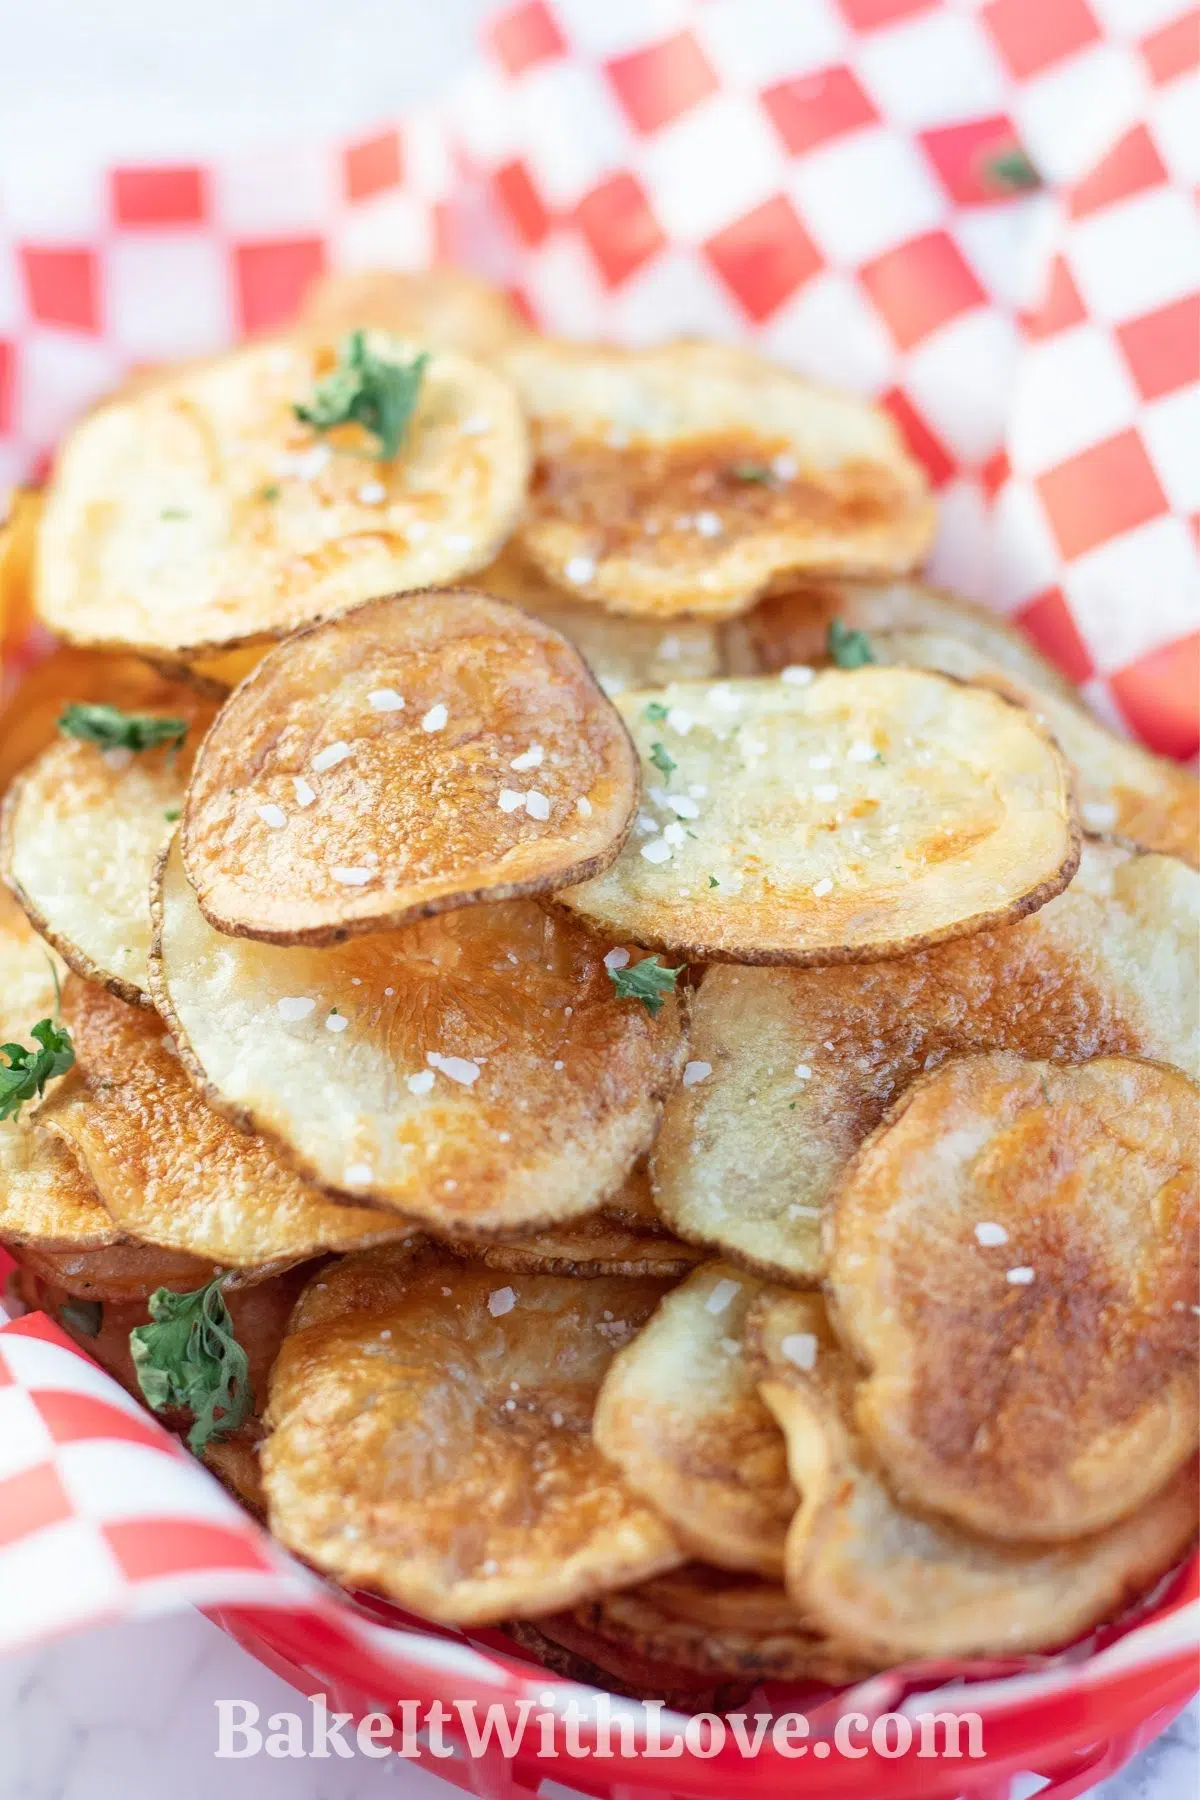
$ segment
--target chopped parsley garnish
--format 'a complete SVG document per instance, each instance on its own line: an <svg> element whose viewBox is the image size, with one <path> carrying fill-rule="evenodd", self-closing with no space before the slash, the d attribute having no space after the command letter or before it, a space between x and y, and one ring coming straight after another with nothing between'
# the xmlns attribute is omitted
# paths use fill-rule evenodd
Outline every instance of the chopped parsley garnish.
<svg viewBox="0 0 1200 1800"><path fill-rule="evenodd" d="M770 465L751 461L742 461L730 465L728 472L733 479L745 483L768 485L773 484L775 478L773 470Z"/></svg>
<svg viewBox="0 0 1200 1800"><path fill-rule="evenodd" d="M259 498L265 502L273 502L279 499L281 490L278 484L272 483L263 486L259 491Z"/></svg>
<svg viewBox="0 0 1200 1800"><path fill-rule="evenodd" d="M869 638L864 632L848 628L839 619L830 622L827 633L827 652L836 666L843 669L854 669L875 662Z"/></svg>
<svg viewBox="0 0 1200 1800"><path fill-rule="evenodd" d="M168 822L174 823L181 817L181 809L178 807L169 807L164 810L164 819Z"/></svg>
<svg viewBox="0 0 1200 1800"><path fill-rule="evenodd" d="M657 954L622 968L609 968L608 973L619 998L640 999L651 1015L657 1015L663 1006L665 995L674 991L679 976L684 972L686 964L673 968L665 967Z"/></svg>
<svg viewBox="0 0 1200 1800"><path fill-rule="evenodd" d="M148 1304L151 1322L130 1331L130 1350L141 1391L150 1407L159 1412L175 1407L185 1408L195 1416L186 1442L198 1455L212 1439L234 1432L248 1417L253 1405L247 1354L236 1338L221 1286L224 1276L220 1273L198 1290L180 1294L162 1286L151 1295Z"/></svg>
<svg viewBox="0 0 1200 1800"><path fill-rule="evenodd" d="M1036 191L1044 185L1043 178L1024 149L1016 145L988 159L984 164L983 173L988 184L1013 193Z"/></svg>
<svg viewBox="0 0 1200 1800"><path fill-rule="evenodd" d="M656 741L651 747L650 761L665 776L669 776L677 767L675 760L670 756L661 742Z"/></svg>
<svg viewBox="0 0 1200 1800"><path fill-rule="evenodd" d="M19 1117L23 1104L41 1096L48 1081L65 1074L76 1060L68 1031L59 1025L56 1019L44 1018L34 1025L30 1034L39 1047L33 1051L27 1046L12 1042L0 1045L0 1055L8 1058L7 1065L0 1063L0 1121Z"/></svg>
<svg viewBox="0 0 1200 1800"><path fill-rule="evenodd" d="M719 879L712 875L709 875L708 880L708 886L710 889L719 887Z"/></svg>
<svg viewBox="0 0 1200 1800"><path fill-rule="evenodd" d="M346 423L357 423L377 440L376 456L381 460L392 460L399 451L416 404L428 357L423 351L406 365L382 357L369 347L364 330L352 331L339 348L337 365L317 386L310 404L296 403L293 409L297 418L321 433Z"/></svg>
<svg viewBox="0 0 1200 1800"><path fill-rule="evenodd" d="M662 702L652 701L644 708L643 716L646 720L653 723L662 723L666 721L669 709Z"/></svg>
<svg viewBox="0 0 1200 1800"><path fill-rule="evenodd" d="M63 1323L82 1335L91 1338L96 1337L101 1329L103 1314L103 1308L100 1302L72 1298L62 1303L59 1309L59 1316Z"/></svg>
<svg viewBox="0 0 1200 1800"><path fill-rule="evenodd" d="M178 508L165 508L160 512L160 517L165 520L182 520L187 518L191 515L184 509Z"/></svg>
<svg viewBox="0 0 1200 1800"><path fill-rule="evenodd" d="M178 748L188 732L188 721L182 718L130 713L108 704L77 702L68 705L57 722L59 731L67 736L108 749L117 748L141 751L165 744Z"/></svg>

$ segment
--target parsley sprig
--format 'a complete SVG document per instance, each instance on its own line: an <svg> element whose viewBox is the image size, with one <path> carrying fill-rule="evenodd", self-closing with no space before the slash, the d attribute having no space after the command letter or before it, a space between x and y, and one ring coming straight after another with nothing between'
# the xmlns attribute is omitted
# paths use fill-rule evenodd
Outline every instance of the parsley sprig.
<svg viewBox="0 0 1200 1800"><path fill-rule="evenodd" d="M210 1441L236 1430L248 1418L253 1402L247 1354L237 1340L220 1284L225 1277L220 1271L205 1286L186 1294L159 1287L149 1298L150 1323L131 1330L130 1349L140 1388L151 1409L161 1412L172 1407L186 1408L195 1416L186 1442L198 1455Z"/></svg>
<svg viewBox="0 0 1200 1800"><path fill-rule="evenodd" d="M293 409L297 418L321 433L345 423L357 423L377 440L379 460L392 460L400 449L418 398L429 355L421 352L407 365L383 358L369 347L364 330L353 330L339 348L337 366L317 385L311 403L296 403Z"/></svg>
<svg viewBox="0 0 1200 1800"><path fill-rule="evenodd" d="M66 1073L74 1065L75 1055L68 1031L59 1022L61 999L57 970L51 961L56 1005L54 1018L44 1018L34 1025L30 1034L39 1047L35 1052L27 1046L12 1042L0 1045L0 1055L8 1058L7 1066L0 1063L0 1121L19 1117L24 1104L42 1095L47 1082Z"/></svg>
<svg viewBox="0 0 1200 1800"><path fill-rule="evenodd" d="M68 705L57 721L58 730L64 735L108 749L122 748L134 751L142 751L166 744L176 749L183 742L189 728L187 719L147 714L130 713L106 703L75 702Z"/></svg>
<svg viewBox="0 0 1200 1800"><path fill-rule="evenodd" d="M749 484L776 485L776 474L770 465L747 460L729 464L728 473L736 481Z"/></svg>
<svg viewBox="0 0 1200 1800"><path fill-rule="evenodd" d="M1025 150L1021 146L1014 145L990 158L984 165L983 171L987 184L1007 192L1016 193L1036 191L1044 185L1043 178Z"/></svg>
<svg viewBox="0 0 1200 1800"><path fill-rule="evenodd" d="M687 966L665 967L657 954L622 968L609 968L608 973L619 998L640 999L653 1017L661 1011L666 994L675 991L678 978Z"/></svg>
<svg viewBox="0 0 1200 1800"><path fill-rule="evenodd" d="M841 669L854 669L876 662L867 633L846 627L840 619L834 619L829 625L827 633L827 652L834 664Z"/></svg>
<svg viewBox="0 0 1200 1800"><path fill-rule="evenodd" d="M669 776L677 768L677 763L670 755L660 741L655 741L652 746L650 756L650 762L665 776Z"/></svg>

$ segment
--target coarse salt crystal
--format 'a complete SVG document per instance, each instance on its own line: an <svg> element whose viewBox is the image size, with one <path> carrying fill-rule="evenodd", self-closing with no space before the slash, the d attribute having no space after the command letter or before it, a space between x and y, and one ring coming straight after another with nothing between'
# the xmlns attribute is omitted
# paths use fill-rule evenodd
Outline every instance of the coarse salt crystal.
<svg viewBox="0 0 1200 1800"><path fill-rule="evenodd" d="M978 1243L985 1247L996 1247L1007 1243L1009 1234L1005 1228L997 1223L983 1222L976 1225L974 1229L974 1234Z"/></svg>
<svg viewBox="0 0 1200 1800"><path fill-rule="evenodd" d="M506 814L510 814L522 808L526 797L518 791L506 788L501 790L498 799L500 810Z"/></svg>
<svg viewBox="0 0 1200 1800"><path fill-rule="evenodd" d="M514 1290L510 1287L505 1287L494 1291L488 1296L488 1311L494 1317L499 1317L507 1314L513 1309L516 1303L516 1296Z"/></svg>
<svg viewBox="0 0 1200 1800"><path fill-rule="evenodd" d="M803 1371L811 1371L815 1365L818 1348L818 1339L812 1333L793 1333L785 1336L780 1343L780 1350L783 1356L796 1367Z"/></svg>
<svg viewBox="0 0 1200 1800"><path fill-rule="evenodd" d="M312 767L316 772L323 773L338 765L352 754L350 746L344 741L338 740L316 754L312 760Z"/></svg>
<svg viewBox="0 0 1200 1800"><path fill-rule="evenodd" d="M360 1184L370 1182L374 1176L371 1166L365 1163L356 1163L346 1167L344 1174L344 1180L352 1184Z"/></svg>
<svg viewBox="0 0 1200 1800"><path fill-rule="evenodd" d="M874 761L877 753L871 744L863 742L856 742L850 746L847 755L849 761L857 763L868 763Z"/></svg>
<svg viewBox="0 0 1200 1800"><path fill-rule="evenodd" d="M788 481L794 478L798 471L798 464L792 456L781 453L772 459L771 468L777 479L783 481Z"/></svg>
<svg viewBox="0 0 1200 1800"><path fill-rule="evenodd" d="M403 710L406 704L404 699L394 688L386 687L370 691L368 696L369 702L373 709L380 712L393 712Z"/></svg>
<svg viewBox="0 0 1200 1800"><path fill-rule="evenodd" d="M313 803L316 798L316 792L304 777L298 776L293 776L293 784L296 801L301 808L305 808Z"/></svg>
<svg viewBox="0 0 1200 1800"><path fill-rule="evenodd" d="M814 799L820 803L832 802L837 798L838 790L836 785L831 783L819 783L814 785L812 791Z"/></svg>
<svg viewBox="0 0 1200 1800"><path fill-rule="evenodd" d="M478 1079L480 1072L479 1064L467 1059L455 1056L444 1056L436 1052L427 1054L427 1060L431 1065L449 1078L461 1085L470 1086Z"/></svg>
<svg viewBox="0 0 1200 1800"><path fill-rule="evenodd" d="M688 735L694 726L694 719L685 709L674 707L668 709L666 723L671 729L684 736Z"/></svg>
<svg viewBox="0 0 1200 1800"><path fill-rule="evenodd" d="M357 491L357 497L360 503L367 505L380 505L384 503L387 497L387 491L384 485L378 481L369 481L362 484Z"/></svg>
<svg viewBox="0 0 1200 1800"><path fill-rule="evenodd" d="M1096 830L1106 830L1115 825L1117 818L1116 807L1111 803L1093 802L1083 802L1080 808L1084 823Z"/></svg>
<svg viewBox="0 0 1200 1800"><path fill-rule="evenodd" d="M472 413L462 422L461 431L464 435L480 435L490 430L491 422L487 415L480 413Z"/></svg>
<svg viewBox="0 0 1200 1800"><path fill-rule="evenodd" d="M611 970L623 968L630 963L630 951L623 947L615 947L607 952L603 960L606 968Z"/></svg>
<svg viewBox="0 0 1200 1800"><path fill-rule="evenodd" d="M706 1080L712 1072L712 1064L702 1060L693 1060L686 1063L683 1073L682 1081L685 1088L694 1086Z"/></svg>
<svg viewBox="0 0 1200 1800"><path fill-rule="evenodd" d="M514 770L522 772L540 767L544 759L544 750L541 745L535 743L527 750L511 760L509 766Z"/></svg>
<svg viewBox="0 0 1200 1800"><path fill-rule="evenodd" d="M431 1091L436 1078L432 1069L426 1069L413 1074L407 1077L406 1084L408 1091L415 1095L422 1095Z"/></svg>
<svg viewBox="0 0 1200 1800"><path fill-rule="evenodd" d="M730 1303L741 1290L742 1282L724 1278L715 1283L705 1302L705 1313L716 1316L726 1311Z"/></svg>
<svg viewBox="0 0 1200 1800"><path fill-rule="evenodd" d="M594 577L596 570L595 560L590 556L579 554L568 559L564 572L567 580L573 584L582 584L588 582Z"/></svg>
<svg viewBox="0 0 1200 1800"><path fill-rule="evenodd" d="M277 1011L281 1019L287 1022L294 1022L306 1018L315 1008L316 1003L314 999L305 997L284 997L277 1001Z"/></svg>
<svg viewBox="0 0 1200 1800"><path fill-rule="evenodd" d="M666 795L666 804L682 819L697 819L699 815L699 808L694 801L685 797L674 795Z"/></svg>
<svg viewBox="0 0 1200 1800"><path fill-rule="evenodd" d="M802 1081L811 1080L813 1072L811 1066L805 1063L798 1063L794 1069L794 1074L796 1078Z"/></svg>
<svg viewBox="0 0 1200 1800"><path fill-rule="evenodd" d="M325 1019L325 1029L333 1033L340 1033L348 1027L349 1021L344 1015L332 1011Z"/></svg>
<svg viewBox="0 0 1200 1800"><path fill-rule="evenodd" d="M448 718L448 709L444 703L436 703L423 717L421 723L423 732L430 733L440 731L446 726Z"/></svg>
<svg viewBox="0 0 1200 1800"><path fill-rule="evenodd" d="M580 815L584 817L591 817L593 808L590 801L586 796L580 795L576 801L576 808Z"/></svg>
<svg viewBox="0 0 1200 1800"><path fill-rule="evenodd" d="M721 519L715 512L705 510L698 513L695 518L695 525L698 532L701 536L712 538L722 534L723 526Z"/></svg>
<svg viewBox="0 0 1200 1800"><path fill-rule="evenodd" d="M686 833L684 826L679 821L673 821L665 826L662 836L666 843L677 847L685 841Z"/></svg>
<svg viewBox="0 0 1200 1800"><path fill-rule="evenodd" d="M330 870L331 878L340 885L355 887L367 885L377 871L369 867L357 867L335 866Z"/></svg>
<svg viewBox="0 0 1200 1800"><path fill-rule="evenodd" d="M276 472L283 477L294 477L301 480L312 480L324 470L331 460L331 451L329 445L319 444L305 451L286 454L277 459Z"/></svg>
<svg viewBox="0 0 1200 1800"><path fill-rule="evenodd" d="M827 770L832 768L832 756L825 754L819 754L808 757L808 767L815 771Z"/></svg>
<svg viewBox="0 0 1200 1800"><path fill-rule="evenodd" d="M742 705L741 695L721 683L711 689L709 696L710 704L718 710L727 713L734 713L740 710Z"/></svg>
<svg viewBox="0 0 1200 1800"><path fill-rule="evenodd" d="M811 683L815 677L814 669L806 665L789 665L780 670L780 680L788 685L805 686Z"/></svg>
<svg viewBox="0 0 1200 1800"><path fill-rule="evenodd" d="M259 819L271 828L278 829L285 827L287 822L285 813L278 805L271 803L256 806L255 811Z"/></svg>
<svg viewBox="0 0 1200 1800"><path fill-rule="evenodd" d="M543 821L548 820L550 813L550 804L548 798L538 790L534 789L529 791L525 797L525 810L530 817L536 820Z"/></svg>
<svg viewBox="0 0 1200 1800"><path fill-rule="evenodd" d="M833 889L833 880L827 877L821 879L813 886L811 891L814 897L820 898L828 895Z"/></svg>
<svg viewBox="0 0 1200 1800"><path fill-rule="evenodd" d="M1019 1266L1009 1269L1006 1273L1006 1281L1012 1285L1029 1285L1035 1280L1035 1273L1032 1267L1026 1266Z"/></svg>
<svg viewBox="0 0 1200 1800"><path fill-rule="evenodd" d="M641 846L640 853L643 858L653 864L661 864L669 860L672 853L670 844L663 838L657 838Z"/></svg>
<svg viewBox="0 0 1200 1800"><path fill-rule="evenodd" d="M101 759L109 769L118 772L130 766L133 759L133 751L126 746L112 746L101 750Z"/></svg>
<svg viewBox="0 0 1200 1800"><path fill-rule="evenodd" d="M442 540L444 548L454 554L465 554L473 549L473 539L469 534L460 532L452 532L444 535Z"/></svg>

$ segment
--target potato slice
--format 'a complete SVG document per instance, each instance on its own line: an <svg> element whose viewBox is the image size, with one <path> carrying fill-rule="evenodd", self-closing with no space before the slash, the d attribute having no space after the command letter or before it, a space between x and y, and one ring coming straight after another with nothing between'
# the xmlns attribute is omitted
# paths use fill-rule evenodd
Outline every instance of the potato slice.
<svg viewBox="0 0 1200 1800"><path fill-rule="evenodd" d="M190 659L158 655L152 658L154 666L171 678L184 682L208 697L221 700L249 674L272 648L271 641L261 641L209 656Z"/></svg>
<svg viewBox="0 0 1200 1800"><path fill-rule="evenodd" d="M511 543L497 559L474 578L476 587L508 601L539 618L569 639L584 657L604 691L611 696L627 688L658 685L674 680L704 679L724 673L724 652L720 628L702 620L687 618L659 620L618 615L578 599L556 587Z"/></svg>
<svg viewBox="0 0 1200 1800"><path fill-rule="evenodd" d="M202 918L175 845L162 865L151 985L187 1066L217 1109L278 1142L294 1167L331 1191L400 1211L452 1236L499 1235L582 1217L614 1194L657 1130L663 1096L678 1074L683 1054L679 1002L672 994L655 1017L639 1001L619 999L602 960L604 947L574 923L550 918L531 900L472 907L390 933L359 937L336 949L281 948L221 937Z"/></svg>
<svg viewBox="0 0 1200 1800"><path fill-rule="evenodd" d="M80 422L65 443L46 499L38 542L36 605L43 622L73 643L193 658L252 640L280 636L378 593L452 580L491 561L523 505L528 465L527 432L512 387L492 370L447 352L431 353L401 446L392 461L377 461L378 441L359 425L338 425L323 437L296 415L296 405L310 406L347 345L298 342L256 345L166 378L142 394L106 406ZM410 366L421 346L370 333L368 351L388 366Z"/></svg>
<svg viewBox="0 0 1200 1800"><path fill-rule="evenodd" d="M817 1296L774 1297L750 1322L750 1338L756 1343L763 1377L760 1391L786 1434L791 1472L802 1500L788 1536L787 1590L804 1616L865 1658L887 1664L909 1658L1015 1654L1055 1647L1119 1610L1173 1565L1196 1533L1196 1468L1186 1468L1134 1515L1103 1532L1062 1545L1025 1547L997 1543L908 1514L892 1498L854 1422L855 1373L850 1357L839 1348Z"/></svg>
<svg viewBox="0 0 1200 1800"><path fill-rule="evenodd" d="M799 685L779 677L686 684L618 696L615 702L638 742L649 805L620 857L606 873L558 897L600 931L701 960L817 964L890 957L1034 912L1068 883L1078 863L1079 843L1065 762L1033 715L998 695L919 671L863 668L827 672Z"/></svg>
<svg viewBox="0 0 1200 1800"><path fill-rule="evenodd" d="M180 1250L218 1266L249 1269L395 1240L409 1232L406 1224L385 1212L335 1204L277 1160L262 1139L240 1132L205 1104L186 1074L159 1018L148 1010L130 1008L99 987L71 978L63 993L63 1013L76 1053L75 1067L48 1092L37 1114L38 1128L68 1144L91 1179L109 1216L123 1232L145 1243Z"/></svg>
<svg viewBox="0 0 1200 1800"><path fill-rule="evenodd" d="M364 326L486 361L529 332L526 325L504 294L460 268L437 267L419 271L367 269L326 274L311 287L299 316L300 331L314 330L327 337Z"/></svg>
<svg viewBox="0 0 1200 1800"><path fill-rule="evenodd" d="M638 798L638 763L627 733L575 650L559 634L511 606L474 593L431 593L370 601L337 620L296 635L270 653L227 702L200 752L188 791L183 828L184 863L206 917L223 932L280 943L331 943L353 932L375 932L482 899L506 899L563 885L607 868L625 839Z"/></svg>
<svg viewBox="0 0 1200 1800"><path fill-rule="evenodd" d="M657 1203L668 1223L684 1238L712 1245L741 1264L791 1281L814 1282L822 1273L821 1218L847 1160L911 1079L952 1056L997 1049L1073 1063L1108 1054L1132 1054L1172 1063L1194 1073L1200 1065L1194 971L1200 877L1176 860L1088 841L1077 875L1065 893L1019 924L878 965L791 972L709 969L692 1001L689 1056L712 1071L702 1080L672 1092L652 1161Z"/></svg>
<svg viewBox="0 0 1200 1800"><path fill-rule="evenodd" d="M827 1291L843 1340L867 1375L857 1395L856 1419L902 1503L943 1514L969 1529L1001 1539L1063 1541L1110 1526L1148 1500L1200 1446L1196 1359L1198 1197L1196 1139L1200 1089L1176 1069L1125 1058L1101 1058L1071 1069L997 1052L953 1061L910 1086L849 1164L834 1197Z"/></svg>
<svg viewBox="0 0 1200 1800"><path fill-rule="evenodd" d="M123 1305L135 1302L141 1305L160 1285L184 1292L203 1286L215 1273L213 1265L184 1253L127 1241L119 1237L106 1244L90 1246L67 1241L22 1243L12 1251L21 1268L41 1281L76 1299Z"/></svg>
<svg viewBox="0 0 1200 1800"><path fill-rule="evenodd" d="M934 513L926 480L887 414L859 398L820 388L748 352L687 342L633 351L529 338L509 351L502 365L517 386L532 422L536 463L530 506L517 535L524 549L555 583L620 613L661 617L684 613L720 619L744 611L769 583L795 570L871 574L902 572L918 562L932 540Z"/></svg>
<svg viewBox="0 0 1200 1800"><path fill-rule="evenodd" d="M70 967L89 980L101 982L128 1002L149 1004L146 967L150 938L149 888L156 858L183 805L187 782L198 746L215 710L188 687L165 681L146 669L140 682L123 683L123 710L185 721L188 735L180 747L161 746L134 753L58 735L13 783L0 814L0 871L40 934L57 948Z"/></svg>
<svg viewBox="0 0 1200 1800"><path fill-rule="evenodd" d="M755 1381L742 1355L742 1333L747 1310L764 1291L762 1282L717 1260L699 1269L665 1299L645 1329L617 1355L603 1382L592 1427L598 1448L621 1469L627 1485L666 1517L682 1542L697 1555L731 1570L754 1571L765 1577L782 1577L786 1531L798 1501L787 1475L785 1448L777 1426L758 1398Z"/></svg>
<svg viewBox="0 0 1200 1800"><path fill-rule="evenodd" d="M14 488L8 497L7 515L0 518L0 649L20 643L31 623L32 611L33 562L42 503L41 490L31 487Z"/></svg>
<svg viewBox="0 0 1200 1800"><path fill-rule="evenodd" d="M0 795L7 790L15 776L36 758L38 752L58 739L57 722L65 707L73 701L105 702L130 710L153 704L155 674L144 661L61 646L24 673L0 714ZM160 692L165 684L157 683Z"/></svg>
<svg viewBox="0 0 1200 1800"><path fill-rule="evenodd" d="M751 1680L713 1682L712 1678L669 1663L655 1662L637 1653L631 1646L611 1640L582 1623L575 1612L563 1612L539 1619L536 1625L526 1621L510 1621L505 1626L506 1634L549 1670L567 1680L629 1698L662 1702L669 1709L685 1714L708 1711L724 1713L745 1700L753 1684Z"/></svg>
<svg viewBox="0 0 1200 1800"><path fill-rule="evenodd" d="M511 1286L444 1253L389 1249L346 1258L308 1288L297 1309L273 1373L263 1471L272 1532L290 1548L346 1585L363 1585L444 1623L468 1624L543 1614L673 1566L683 1559L667 1527L628 1491L592 1445L590 1425L596 1391L615 1348L640 1327L664 1291L663 1283L606 1278L583 1282L540 1276L513 1277Z"/></svg>
<svg viewBox="0 0 1200 1800"><path fill-rule="evenodd" d="M603 1210L575 1225L507 1241L460 1245L493 1270L589 1278L604 1275L682 1277L705 1257L705 1252L670 1235L634 1233Z"/></svg>

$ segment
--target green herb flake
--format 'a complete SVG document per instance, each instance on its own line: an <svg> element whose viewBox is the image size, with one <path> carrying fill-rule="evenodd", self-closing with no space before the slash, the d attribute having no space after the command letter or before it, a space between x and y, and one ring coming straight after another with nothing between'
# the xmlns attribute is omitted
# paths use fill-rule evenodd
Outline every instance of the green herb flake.
<svg viewBox="0 0 1200 1800"><path fill-rule="evenodd" d="M151 1295L148 1304L151 1322L130 1331L130 1349L139 1385L148 1405L157 1413L177 1406L191 1412L195 1418L186 1442L198 1455L210 1441L235 1431L251 1413L253 1402L247 1354L236 1338L221 1287L223 1275L219 1272L209 1283L190 1293L178 1293L162 1286Z"/></svg>
<svg viewBox="0 0 1200 1800"><path fill-rule="evenodd" d="M1025 150L1017 144L989 158L982 167L985 184L1008 193L1034 192L1044 186L1043 178Z"/></svg>
<svg viewBox="0 0 1200 1800"><path fill-rule="evenodd" d="M32 1029L30 1034L40 1048L35 1051L22 1044L11 1042L0 1045L0 1056L8 1057L7 1065L0 1063L0 1121L19 1117L23 1104L41 1096L48 1081L65 1074L76 1060L68 1031L49 1018L43 1018Z"/></svg>
<svg viewBox="0 0 1200 1800"><path fill-rule="evenodd" d="M619 998L640 999L653 1017L661 1011L666 993L674 991L679 976L684 972L686 964L673 968L665 967L657 954L622 968L609 968L608 973Z"/></svg>
<svg viewBox="0 0 1200 1800"><path fill-rule="evenodd" d="M72 1298L62 1303L59 1309L59 1316L62 1323L82 1336L93 1338L99 1334L103 1317L103 1308L100 1302Z"/></svg>
<svg viewBox="0 0 1200 1800"><path fill-rule="evenodd" d="M650 761L665 776L669 776L676 769L677 765L675 761L669 754L662 743L656 741L651 747Z"/></svg>
<svg viewBox="0 0 1200 1800"><path fill-rule="evenodd" d="M751 461L742 461L729 465L728 474L736 481L749 484L774 485L775 475L770 465Z"/></svg>
<svg viewBox="0 0 1200 1800"><path fill-rule="evenodd" d="M294 404L295 417L322 433L342 424L357 423L376 440L378 460L392 460L400 449L417 402L429 355L423 352L406 365L382 357L369 347L364 330L352 331L339 348L337 366L317 385L311 402Z"/></svg>
<svg viewBox="0 0 1200 1800"><path fill-rule="evenodd" d="M169 807L165 809L163 814L165 821L172 823L177 822L181 815L181 809L178 807Z"/></svg>
<svg viewBox="0 0 1200 1800"><path fill-rule="evenodd" d="M841 669L855 669L875 662L869 638L864 632L848 628L837 618L829 624L827 635L827 652L834 664Z"/></svg>
<svg viewBox="0 0 1200 1800"><path fill-rule="evenodd" d="M160 514L160 518L164 520L182 520L187 519L190 515L187 510L179 508L164 508Z"/></svg>
<svg viewBox="0 0 1200 1800"><path fill-rule="evenodd" d="M708 887L711 889L719 887L719 880L713 875L709 875L708 880Z"/></svg>
<svg viewBox="0 0 1200 1800"><path fill-rule="evenodd" d="M662 702L652 701L645 706L643 716L648 722L660 724L666 722L669 710Z"/></svg>
<svg viewBox="0 0 1200 1800"><path fill-rule="evenodd" d="M280 497L281 490L278 484L270 483L263 486L259 491L259 498L265 502L276 502Z"/></svg>
<svg viewBox="0 0 1200 1800"><path fill-rule="evenodd" d="M57 721L58 730L64 735L108 749L119 748L142 751L165 744L177 749L188 732L188 721L182 718L130 713L104 703L75 702L68 705Z"/></svg>

